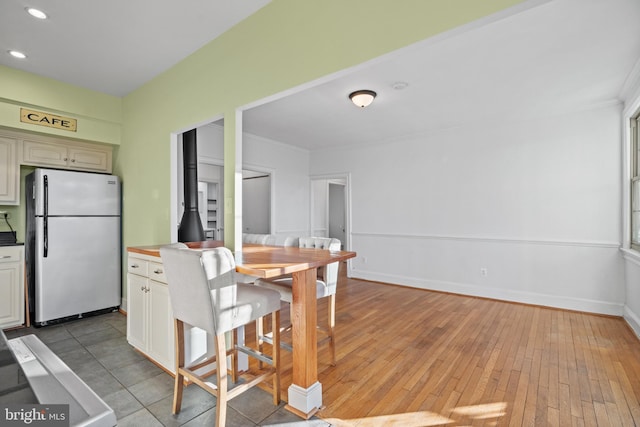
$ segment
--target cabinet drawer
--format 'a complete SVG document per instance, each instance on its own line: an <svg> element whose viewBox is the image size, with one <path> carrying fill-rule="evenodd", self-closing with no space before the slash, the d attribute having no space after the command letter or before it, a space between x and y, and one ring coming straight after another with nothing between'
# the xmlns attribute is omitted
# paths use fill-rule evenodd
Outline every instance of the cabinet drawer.
<svg viewBox="0 0 640 427"><path fill-rule="evenodd" d="M159 263L150 262L149 265L148 277L152 280L159 281L159 282L168 283L165 275L164 270L163 264Z"/></svg>
<svg viewBox="0 0 640 427"><path fill-rule="evenodd" d="M22 246L17 246L15 247L0 247L0 263L17 262L22 262Z"/></svg>
<svg viewBox="0 0 640 427"><path fill-rule="evenodd" d="M127 269L129 273L130 273L147 277L148 273L148 262L134 257L128 257L127 265L128 265Z"/></svg>

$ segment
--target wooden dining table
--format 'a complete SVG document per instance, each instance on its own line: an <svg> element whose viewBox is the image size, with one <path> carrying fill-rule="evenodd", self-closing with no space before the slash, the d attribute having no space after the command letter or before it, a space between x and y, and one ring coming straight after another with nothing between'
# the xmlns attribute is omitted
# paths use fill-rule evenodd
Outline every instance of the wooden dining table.
<svg viewBox="0 0 640 427"><path fill-rule="evenodd" d="M318 268L336 262L341 262L356 256L356 252L346 251L333 251L309 248L270 246L251 244L243 244L242 249L235 252L236 271L243 274L263 278L273 278L288 274L292 274L293 282L291 312L293 356L292 383L288 390L288 410L306 419L314 415L322 405L322 384L318 381L317 364L317 307L316 284ZM193 248L222 247L222 242L216 241L186 243Z"/></svg>

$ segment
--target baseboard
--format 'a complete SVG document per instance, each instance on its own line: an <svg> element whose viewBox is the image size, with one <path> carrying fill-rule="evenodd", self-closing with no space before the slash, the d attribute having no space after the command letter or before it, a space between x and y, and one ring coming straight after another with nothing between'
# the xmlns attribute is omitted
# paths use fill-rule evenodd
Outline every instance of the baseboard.
<svg viewBox="0 0 640 427"><path fill-rule="evenodd" d="M626 317L625 306L622 304L571 297L544 294L480 286L464 283L428 280L422 280L409 277L371 273L352 269L350 277L367 280L417 288L421 289L438 291L498 300L570 310L615 316ZM637 333L640 329L633 328Z"/></svg>
<svg viewBox="0 0 640 427"><path fill-rule="evenodd" d="M640 317L635 313L626 305L624 308L624 318L630 327L634 332L640 340Z"/></svg>

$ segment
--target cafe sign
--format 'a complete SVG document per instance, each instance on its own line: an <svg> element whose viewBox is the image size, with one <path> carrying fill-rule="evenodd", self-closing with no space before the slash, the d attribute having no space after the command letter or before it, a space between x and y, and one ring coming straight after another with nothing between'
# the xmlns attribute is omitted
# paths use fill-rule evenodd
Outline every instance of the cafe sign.
<svg viewBox="0 0 640 427"><path fill-rule="evenodd" d="M37 111L24 108L20 108L20 121L24 123L28 123L36 125L45 126L70 131L76 132L77 128L77 120L74 119Z"/></svg>

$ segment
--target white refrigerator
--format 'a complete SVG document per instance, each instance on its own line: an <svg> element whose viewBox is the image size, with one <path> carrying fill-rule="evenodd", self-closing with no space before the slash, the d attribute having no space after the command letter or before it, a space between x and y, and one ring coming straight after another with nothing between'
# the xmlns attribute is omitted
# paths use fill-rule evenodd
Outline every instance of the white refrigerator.
<svg viewBox="0 0 640 427"><path fill-rule="evenodd" d="M30 312L32 321L37 326L44 326L55 321L77 318L103 311L112 311L118 308L121 298L121 207L120 184L118 177L111 175L44 169L37 169L26 177L26 254Z"/></svg>

